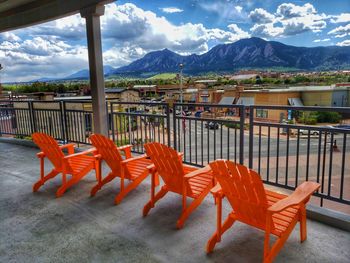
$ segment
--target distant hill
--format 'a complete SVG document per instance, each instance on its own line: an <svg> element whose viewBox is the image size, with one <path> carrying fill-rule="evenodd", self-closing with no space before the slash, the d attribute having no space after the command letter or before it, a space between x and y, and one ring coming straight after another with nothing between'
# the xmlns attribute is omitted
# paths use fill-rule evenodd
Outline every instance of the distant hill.
<svg viewBox="0 0 350 263"><path fill-rule="evenodd" d="M248 39L244 39L228 44L222 44L214 47L206 53L199 55L194 54L187 56L182 56L167 49L148 53L142 58L137 60L126 66L121 67L115 70L114 74L121 74L136 75L149 72L156 74L167 72L178 72L180 63L185 64L184 71L192 74L210 72L230 72L244 68L270 68L274 67L291 68L302 70L330 70L350 68L350 47L341 47L335 46L306 48L308 47L298 47L287 45L274 41L267 41L254 37Z"/></svg>
<svg viewBox="0 0 350 263"><path fill-rule="evenodd" d="M242 69L252 68L259 69L268 69L275 68L301 70L327 70L350 69L350 46L341 47L337 46L319 47L299 47L287 45L274 41L266 41L259 38L253 37L246 39L242 39L230 44L222 44L214 47L206 53L199 55L194 54L186 56L180 55L167 49L148 53L144 57L133 62L128 65L116 69L108 65L104 66L104 73L106 77L130 76L135 77L150 78L158 74L162 74L172 72L179 72L179 64L184 63L184 73L193 74L204 74L210 72L233 72ZM89 69L83 69L73 74L61 79L49 78L43 78L35 81L47 81L64 80L85 79L89 79Z"/></svg>
<svg viewBox="0 0 350 263"><path fill-rule="evenodd" d="M32 82L47 82L61 80L78 80L83 79L81 80L89 79L89 71L88 69L84 69L62 78L54 78L46 77L29 81ZM107 65L105 65L104 68L104 75L107 76L112 74L116 69L111 66Z"/></svg>

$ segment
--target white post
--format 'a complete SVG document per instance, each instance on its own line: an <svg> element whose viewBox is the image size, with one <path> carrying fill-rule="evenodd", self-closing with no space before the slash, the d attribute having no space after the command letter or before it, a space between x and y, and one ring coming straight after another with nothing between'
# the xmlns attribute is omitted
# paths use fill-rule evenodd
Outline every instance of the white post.
<svg viewBox="0 0 350 263"><path fill-rule="evenodd" d="M106 105L105 93L104 88L104 76L103 69L102 48L101 39L100 20L100 16L104 14L104 5L96 5L84 9L80 11L82 18L83 16L86 20L87 42L88 46L89 67L90 75L90 82L92 98L94 132L102 134L108 136L107 114Z"/></svg>

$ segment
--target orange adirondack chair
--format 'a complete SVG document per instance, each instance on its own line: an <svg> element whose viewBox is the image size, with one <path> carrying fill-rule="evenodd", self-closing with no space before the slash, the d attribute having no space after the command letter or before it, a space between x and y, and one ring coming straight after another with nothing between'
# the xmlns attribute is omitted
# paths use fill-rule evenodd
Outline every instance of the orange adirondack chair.
<svg viewBox="0 0 350 263"><path fill-rule="evenodd" d="M98 169L99 165L98 164L99 160L98 156L93 156L87 155L92 153L92 149L74 154L74 144L68 144L59 146L55 139L44 133L32 133L32 138L35 143L41 150L37 155L40 160L40 180L33 185L33 192L35 192L48 180L56 176L57 174L62 173L62 185L57 189L56 196L58 197L62 196L67 189L79 181L93 169L95 169L97 179L99 176L100 170ZM55 167L45 176L44 162L46 156ZM68 155L64 156L63 149L68 149ZM67 174L72 175L71 179L67 180Z"/></svg>
<svg viewBox="0 0 350 263"><path fill-rule="evenodd" d="M271 262L283 246L298 221L300 223L300 233L301 243L307 238L306 227L306 212L305 205L309 201L310 197L321 185L314 182L303 182L292 194L288 196L264 189L262 181L259 175L254 171L242 165L224 160L218 160L209 164L219 184L212 190L217 203L217 230L207 243L207 253L212 252L217 242L220 242L222 234L229 229L236 220L240 221L247 224L265 231L264 252L263 262ZM222 212L222 199L226 196L233 209L222 226L221 218ZM274 234L277 238L276 242L270 248L270 234Z"/></svg>
<svg viewBox="0 0 350 263"><path fill-rule="evenodd" d="M115 198L115 204L119 204L122 200L127 194L138 186L149 174L148 166L152 164L151 160L145 155L138 156L133 158L131 154L131 149L132 145L128 145L120 147L116 146L113 141L100 134L94 134L90 136L91 143L96 149L98 153L102 156L102 158L107 164L111 168L111 172L103 179L100 177L97 184L92 188L91 192L91 196L94 196L98 190L100 190L102 186L114 179L116 177L120 177L120 190L119 194ZM123 160L122 156L119 151L124 151L126 159ZM125 188L124 181L126 179L131 181Z"/></svg>
<svg viewBox="0 0 350 263"><path fill-rule="evenodd" d="M173 149L165 145L156 142L145 144L146 153L151 159L154 164L154 169L152 173L151 200L144 206L143 215L146 217L150 209L154 207L155 203L165 195L169 191L182 195L182 213L177 222L177 228L182 228L186 219L201 203L210 190L214 185L214 183L210 168L206 167L201 169L187 165L183 165L181 155ZM155 195L155 189L157 177L155 176L159 174L165 183L161 188L159 192ZM187 197L193 198L194 200L188 207L186 204Z"/></svg>

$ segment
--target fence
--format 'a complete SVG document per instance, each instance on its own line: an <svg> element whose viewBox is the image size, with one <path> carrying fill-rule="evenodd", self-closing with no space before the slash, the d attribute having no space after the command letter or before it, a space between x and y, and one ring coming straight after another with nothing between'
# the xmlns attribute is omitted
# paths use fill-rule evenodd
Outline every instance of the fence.
<svg viewBox="0 0 350 263"><path fill-rule="evenodd" d="M219 158L229 159L246 165L258 171L265 183L287 189L294 189L303 179L321 182L321 188L316 195L319 199L322 207L325 200L333 201L339 204L350 205L350 168L347 164L350 160L349 129L332 127L271 122L267 115L289 115L306 114L311 111L324 112L336 112L345 116L350 114L350 108L306 107L225 105L199 104L175 104L171 107L165 103L120 102L108 101L106 105L108 114L107 118L110 138L119 145L132 144L134 152L142 153L144 144L151 141L157 141L171 146L184 153L184 163L201 166ZM88 136L94 131L91 101L79 100L75 101L0 101L0 135L12 135L20 137L26 137L37 131L46 132L62 142L75 142L81 144L89 144Z"/></svg>

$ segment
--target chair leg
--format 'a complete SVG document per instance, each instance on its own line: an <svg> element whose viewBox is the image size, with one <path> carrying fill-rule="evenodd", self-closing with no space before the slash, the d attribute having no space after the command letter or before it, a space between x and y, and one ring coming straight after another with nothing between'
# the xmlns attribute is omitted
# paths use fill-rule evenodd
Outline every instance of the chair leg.
<svg viewBox="0 0 350 263"><path fill-rule="evenodd" d="M213 235L208 241L207 243L206 250L207 253L211 253L213 250L216 244L221 241L221 236L231 227L236 220L233 214L231 213L226 219L221 228L221 232L220 234L216 231Z"/></svg>
<svg viewBox="0 0 350 263"><path fill-rule="evenodd" d="M56 196L57 198L62 196L68 188L69 188L80 181L84 176L88 174L91 169L86 169L78 174L74 174L71 179L65 182L60 186L56 192Z"/></svg>
<svg viewBox="0 0 350 263"><path fill-rule="evenodd" d="M177 222L177 228L180 229L182 228L186 220L193 211L198 207L209 192L212 187L211 185L210 185L195 199L192 202L189 206L185 208Z"/></svg>
<svg viewBox="0 0 350 263"><path fill-rule="evenodd" d="M131 191L137 187L148 175L148 169L146 172L141 175L133 181L127 185L127 187L118 194L115 198L115 203L116 205L120 203L125 196Z"/></svg>
<svg viewBox="0 0 350 263"><path fill-rule="evenodd" d="M263 262L265 263L269 263L273 261L273 260L277 255L282 248L288 238L295 226L297 222L298 221L294 221L288 226L287 230L283 233L281 237L280 236L269 251L266 251L266 247L265 245L264 252L264 258Z"/></svg>
<svg viewBox="0 0 350 263"><path fill-rule="evenodd" d="M307 236L306 216L306 210L305 205L301 205L300 208L300 220L299 218L300 224L300 242L304 242L306 240Z"/></svg>
<svg viewBox="0 0 350 263"><path fill-rule="evenodd" d="M91 189L90 196L93 197L97 192L98 191L102 188L102 186L106 184L112 180L117 176L112 173L114 172L110 172L102 181L98 181L98 183Z"/></svg>
<svg viewBox="0 0 350 263"><path fill-rule="evenodd" d="M59 172L54 169L50 172L50 173L39 180L33 185L33 192L39 191L37 190L48 180L55 177Z"/></svg>
<svg viewBox="0 0 350 263"><path fill-rule="evenodd" d="M156 195L155 196L153 201L152 199L144 206L143 211L143 216L145 217L149 213L150 209L154 207L155 203L160 199L165 196L165 195L168 191L166 187L164 185Z"/></svg>

